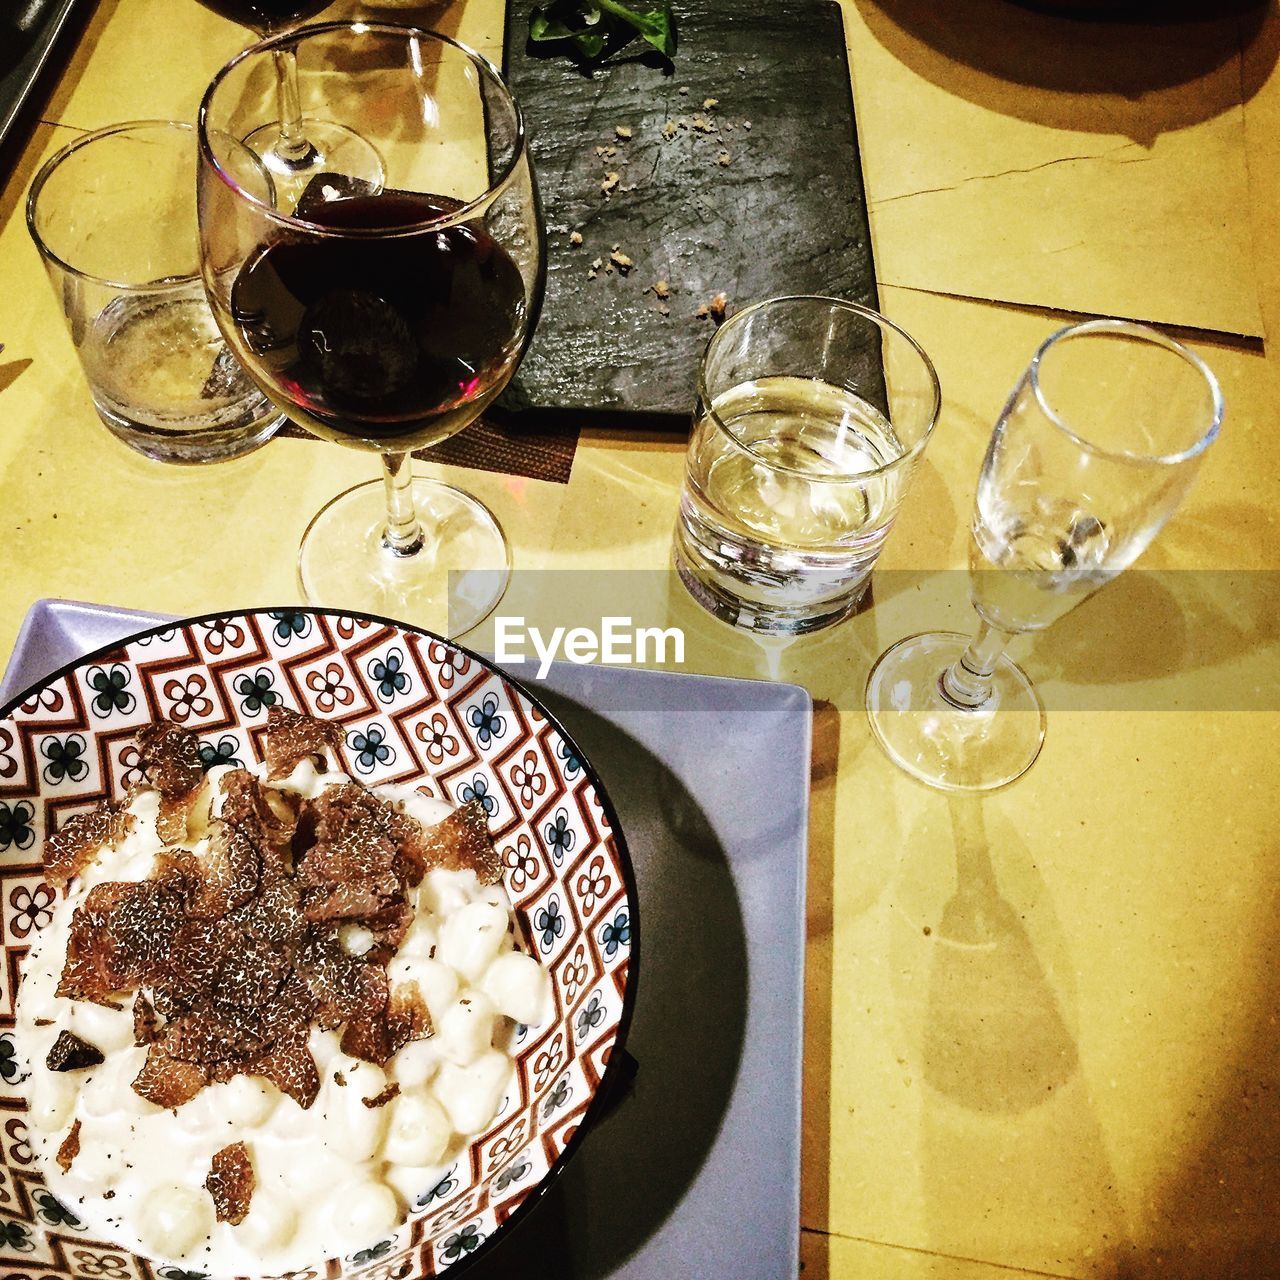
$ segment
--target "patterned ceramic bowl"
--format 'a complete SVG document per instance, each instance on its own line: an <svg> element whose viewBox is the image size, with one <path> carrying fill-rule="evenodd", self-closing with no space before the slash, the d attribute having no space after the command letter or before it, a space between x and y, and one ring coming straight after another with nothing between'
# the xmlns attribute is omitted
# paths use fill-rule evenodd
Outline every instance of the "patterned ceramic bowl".
<svg viewBox="0 0 1280 1280"><path fill-rule="evenodd" d="M194 1274L88 1238L84 1225L51 1195L33 1161L25 1124L27 1064L12 1031L20 964L33 933L48 924L55 892L42 880L41 851L45 832L104 797L117 798L139 777L133 739L137 727L162 716L197 731L205 765L255 760L269 705L279 702L343 724L347 772L367 784L412 781L456 804L477 798L486 810L527 947L550 971L557 1016L537 1034L521 1029L515 1085L489 1131L471 1145L435 1186L422 1188L402 1229L345 1257L316 1260L289 1280L408 1280L456 1273L494 1244L552 1181L606 1101L634 1000L637 901L633 871L609 800L575 744L536 700L483 660L439 638L384 621L319 609L217 615L156 628L78 661L0 710L0 920L4 950L0 1032L0 1272L38 1279L73 1276L93 1280L193 1280Z"/></svg>

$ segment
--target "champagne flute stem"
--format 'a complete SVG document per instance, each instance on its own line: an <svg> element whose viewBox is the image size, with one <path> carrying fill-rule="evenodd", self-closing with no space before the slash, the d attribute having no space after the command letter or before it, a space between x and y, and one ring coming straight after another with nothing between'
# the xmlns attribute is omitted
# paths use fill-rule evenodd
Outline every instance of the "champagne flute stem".
<svg viewBox="0 0 1280 1280"><path fill-rule="evenodd" d="M291 47L273 52L274 67L276 76L280 137L275 149L283 159L294 162L300 162L308 158L312 148L303 131L295 52Z"/></svg>
<svg viewBox="0 0 1280 1280"><path fill-rule="evenodd" d="M421 553L428 539L415 511L412 487L412 458L408 452L382 454L383 474L387 508L387 525L382 538L383 546L396 556L405 557Z"/></svg>
<svg viewBox="0 0 1280 1280"><path fill-rule="evenodd" d="M986 704L991 695L993 676L1002 655L1013 637L1011 633L999 630L982 620L977 633L960 658L947 669L940 679L940 691L948 701L961 710L975 710Z"/></svg>

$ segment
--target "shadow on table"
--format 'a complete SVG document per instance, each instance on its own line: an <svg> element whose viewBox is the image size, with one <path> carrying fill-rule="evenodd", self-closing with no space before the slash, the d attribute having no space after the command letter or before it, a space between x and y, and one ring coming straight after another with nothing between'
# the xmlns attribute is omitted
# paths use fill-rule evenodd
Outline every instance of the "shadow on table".
<svg viewBox="0 0 1280 1280"><path fill-rule="evenodd" d="M946 91L1006 115L1065 129L1126 136L1148 145L1157 135L1217 116L1255 95L1279 56L1277 24L1265 25L1265 6L1238 0L1172 1L1148 9L1165 15L1165 21L1097 22L1033 11L1001 0L956 0L942 7L933 0L853 0L876 40L903 64ZM1255 41L1267 41L1262 58L1245 59L1246 71L1215 75Z"/></svg>
<svg viewBox="0 0 1280 1280"><path fill-rule="evenodd" d="M919 1191L929 1250L951 1256L993 1260L1039 1272L1072 1247L1082 1221L1099 1241L1124 1238L1125 1220L1101 1126L1079 1063L1071 954L1045 884L1020 833L983 796L963 795L942 799L909 835L892 895L896 914L892 956L899 1013L907 1029L903 1070L922 1081L919 1116Z"/></svg>
<svg viewBox="0 0 1280 1280"><path fill-rule="evenodd" d="M16 381L33 363L30 358L5 361L0 361L0 392L4 391Z"/></svg>
<svg viewBox="0 0 1280 1280"><path fill-rule="evenodd" d="M741 909L724 851L695 798L659 759L608 721L569 699L542 689L544 699L607 782L636 865L640 896L638 999L626 1047L639 1065L632 1090L594 1129L543 1198L507 1240L467 1271L467 1280L600 1280L611 1275L674 1215L712 1147L731 1096L742 1052L747 1008L747 953Z"/></svg>
<svg viewBox="0 0 1280 1280"><path fill-rule="evenodd" d="M1051 706L1119 706L1150 709L1269 710L1280 707L1280 573L1262 570L1166 571L1134 568L1034 639L1027 658L1034 680L1063 679L1078 687L1051 695ZM1149 690L1137 687L1148 681L1155 682Z"/></svg>
<svg viewBox="0 0 1280 1280"><path fill-rule="evenodd" d="M899 993L918 1005L920 1070L933 1096L922 1112L921 1169L931 1248L953 1256L992 1257L1040 1270L1058 1250L1077 1247L1070 1233L1086 1223L1088 1239L1099 1243L1088 1273L1100 1280L1273 1280L1280 1276L1280 1052L1280 969L1271 960L1280 948L1280 893L1275 875L1255 877L1270 888L1246 912L1268 926L1240 931L1238 980L1223 1015L1230 1024L1229 1044L1195 1101L1204 1129L1136 1205L1121 1206L1117 1178L1079 1060L1071 984L1074 967L1029 851L1015 830L981 797L948 797L951 839L917 830L908 841L897 896L904 909L895 944L895 968L922 972L919 986ZM998 1206L1004 1222L1026 1222L1024 1239L994 1241L984 1221L984 1206ZM1169 1125L1201 1125L1173 1101ZM1266 866L1280 862L1280 845L1257 853Z"/></svg>
<svg viewBox="0 0 1280 1280"><path fill-rule="evenodd" d="M1011 865L1025 858L1027 851L1008 848L1008 833L1000 834L994 859L981 796L948 796L946 803L951 825L952 890L922 929L931 941L926 1017L922 1042L922 1071L927 1084L972 1112L1015 1115L1039 1105L1076 1075L1079 1067L1075 1040L1063 1017L1060 1002L1023 924L1024 915L1002 893L993 861Z"/></svg>
<svg viewBox="0 0 1280 1280"><path fill-rule="evenodd" d="M1274 875L1263 900L1252 904L1251 913L1272 923L1266 936L1256 946L1256 957L1241 956L1242 974L1252 975L1252 985L1242 981L1232 993L1232 1007L1242 1009L1233 1060L1223 1063L1208 1103L1214 1117L1179 1168L1170 1170L1165 1188L1154 1193L1152 1218L1163 1224L1155 1238L1105 1263L1098 1274L1104 1280L1266 1280L1280 1278L1280 1065L1280 969L1273 960L1280 947L1280 895ZM1273 868L1280 859L1280 845L1258 852Z"/></svg>

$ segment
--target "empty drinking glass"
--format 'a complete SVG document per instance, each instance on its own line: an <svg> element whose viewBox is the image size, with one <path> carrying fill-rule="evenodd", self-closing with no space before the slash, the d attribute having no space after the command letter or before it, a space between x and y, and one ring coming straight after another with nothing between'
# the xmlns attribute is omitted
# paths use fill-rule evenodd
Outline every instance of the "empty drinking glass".
<svg viewBox="0 0 1280 1280"><path fill-rule="evenodd" d="M1044 740L1044 705L1027 675L1003 654L1013 635L1044 629L1127 568L1146 549L1186 495L1223 420L1223 398L1217 382L1205 363L1181 344L1146 326L1118 320L1094 320L1059 330L1042 344L1011 396L994 429L980 474L971 527L970 571L972 600L981 622L975 638L945 631L907 637L882 655L867 680L866 705L874 734L894 762L933 787L959 790L988 790L1015 780L1034 762Z"/></svg>
<svg viewBox="0 0 1280 1280"><path fill-rule="evenodd" d="M193 125L157 119L114 125L80 137L49 159L34 179L27 203L28 224L64 313L100 419L114 435L147 457L170 462L216 461L242 455L264 443L283 419L232 357L211 314L201 279L195 186L197 139ZM232 164L240 171L260 163L247 150L238 147Z"/></svg>

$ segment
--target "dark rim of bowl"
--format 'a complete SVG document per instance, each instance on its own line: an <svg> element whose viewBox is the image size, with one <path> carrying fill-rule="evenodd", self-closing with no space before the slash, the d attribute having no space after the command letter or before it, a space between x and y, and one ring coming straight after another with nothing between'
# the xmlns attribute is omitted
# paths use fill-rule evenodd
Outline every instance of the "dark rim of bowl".
<svg viewBox="0 0 1280 1280"><path fill-rule="evenodd" d="M436 633L380 615L316 606L281 605L239 610L220 610L200 615L179 618L146 627L74 659L23 690L0 707L0 720L6 719L32 695L79 668L146 637L223 618L240 618L279 612L365 620L436 641L467 657L520 692L561 736L578 761L599 798L613 836L626 895L631 933L627 980L620 1017L606 1067L570 1139L538 1184L529 1190L515 1210L490 1233L473 1253L464 1255L436 1273L436 1277L459 1276L503 1245L513 1228L525 1220L555 1182L592 1127L614 1102L613 1093L623 1068L625 1044L635 1010L640 954L639 894L633 863L615 808L597 772L563 724L526 685L483 656ZM408 1218L395 1229L399 1232L412 1220Z"/></svg>

